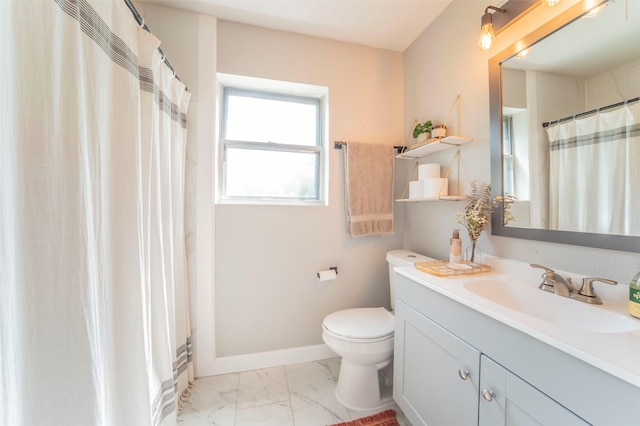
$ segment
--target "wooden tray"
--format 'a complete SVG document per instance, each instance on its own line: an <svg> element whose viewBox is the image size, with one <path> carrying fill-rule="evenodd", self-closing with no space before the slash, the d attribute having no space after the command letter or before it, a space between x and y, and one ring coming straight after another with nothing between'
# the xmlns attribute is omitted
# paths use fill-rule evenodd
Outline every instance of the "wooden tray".
<svg viewBox="0 0 640 426"><path fill-rule="evenodd" d="M461 261L460 263L452 264L448 261L441 260L439 261L417 262L415 266L418 270L437 276L445 277L452 276L470 275L489 272L492 270L491 266L484 264L474 263L467 261Z"/></svg>

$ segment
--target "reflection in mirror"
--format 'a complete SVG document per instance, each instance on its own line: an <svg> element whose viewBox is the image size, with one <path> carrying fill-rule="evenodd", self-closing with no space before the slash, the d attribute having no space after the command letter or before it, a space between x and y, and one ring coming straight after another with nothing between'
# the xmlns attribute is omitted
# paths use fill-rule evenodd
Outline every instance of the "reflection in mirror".
<svg viewBox="0 0 640 426"><path fill-rule="evenodd" d="M497 212L492 221L493 234L633 251L640 251L640 232L640 77L640 2L612 1L603 3L596 17L585 17L587 2L580 3L518 44L493 58L490 63L492 138L492 181L494 188L502 188L502 193L515 195L518 200L511 209L516 219L505 226L502 212ZM517 54L526 47L526 56Z"/></svg>

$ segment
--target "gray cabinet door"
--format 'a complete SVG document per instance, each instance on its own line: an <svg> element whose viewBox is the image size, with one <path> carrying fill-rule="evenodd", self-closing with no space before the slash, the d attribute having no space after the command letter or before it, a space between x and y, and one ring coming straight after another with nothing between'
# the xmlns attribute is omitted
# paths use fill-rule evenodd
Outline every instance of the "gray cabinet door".
<svg viewBox="0 0 640 426"><path fill-rule="evenodd" d="M480 353L475 349L441 327L400 300L397 300L395 314L396 319L394 369L394 398L414 426L422 425L435 426L469 426L478 424L478 401L480 362Z"/></svg>
<svg viewBox="0 0 640 426"><path fill-rule="evenodd" d="M481 359L480 414L479 426L538 426L542 425L555 426L584 426L589 424L532 386L510 372L489 358L483 355Z"/></svg>

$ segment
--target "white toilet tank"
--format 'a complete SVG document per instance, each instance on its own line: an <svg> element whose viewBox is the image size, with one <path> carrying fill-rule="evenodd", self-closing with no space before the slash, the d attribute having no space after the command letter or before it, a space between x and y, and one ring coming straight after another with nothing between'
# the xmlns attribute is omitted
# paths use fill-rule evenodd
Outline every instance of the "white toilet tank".
<svg viewBox="0 0 640 426"><path fill-rule="evenodd" d="M402 249L389 251L386 256L386 259L388 263L389 273L391 305L392 312L395 308L395 277L394 268L400 266L411 266L418 262L434 261L435 259L406 250Z"/></svg>

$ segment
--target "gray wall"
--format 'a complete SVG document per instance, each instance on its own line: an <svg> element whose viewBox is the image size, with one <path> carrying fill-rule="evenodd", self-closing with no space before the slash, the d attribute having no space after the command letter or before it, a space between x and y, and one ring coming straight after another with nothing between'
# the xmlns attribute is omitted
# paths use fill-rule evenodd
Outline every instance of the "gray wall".
<svg viewBox="0 0 640 426"><path fill-rule="evenodd" d="M345 234L343 152L332 148L334 139L396 145L402 142L402 54L394 52L228 22L220 21L218 27L218 72L329 87L329 205L324 207L224 205L216 206L216 306L216 343L218 356L225 357L321 344L321 326L324 316L339 309L370 306L389 306L388 274L385 259L386 250L402 247L402 220L396 221L396 236L353 238ZM336 265L340 271L335 281L317 283L315 272ZM404 183L397 181L400 192Z"/></svg>
<svg viewBox="0 0 640 426"><path fill-rule="evenodd" d="M470 1L454 1L439 17L405 52L405 126L409 125L414 118L443 120L457 94L462 95L462 132L464 136L473 137L475 142L461 147L463 184L468 193L471 180L487 184L490 180L488 59L530 32L557 11L536 10L497 36L497 45L487 52L481 52L476 46L479 29L479 21L486 5ZM491 236L488 228L479 239L479 244L485 253L527 262L543 264L553 268L586 275L613 278L626 286L640 267L640 255L633 253ZM464 203L443 202L410 205L406 207L405 247L439 258L446 258L448 251L448 242L455 224L455 212L464 210ZM446 151L422 161L427 162L437 161L447 165L454 151ZM468 244L468 236L463 232L463 244Z"/></svg>

